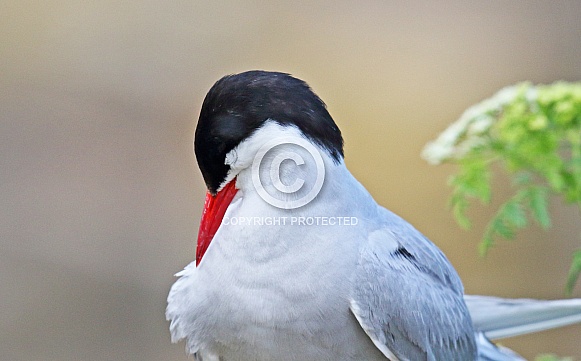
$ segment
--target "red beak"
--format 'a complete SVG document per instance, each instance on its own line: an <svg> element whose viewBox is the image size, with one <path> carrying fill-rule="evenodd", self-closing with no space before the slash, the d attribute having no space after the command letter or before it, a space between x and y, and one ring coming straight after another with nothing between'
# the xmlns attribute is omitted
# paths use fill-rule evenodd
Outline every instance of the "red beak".
<svg viewBox="0 0 581 361"><path fill-rule="evenodd" d="M227 209L238 190L235 186L236 181L235 179L231 181L221 190L214 196L209 192L207 192L198 235L196 254L196 266L198 266L202 259L214 236L221 224L225 213Z"/></svg>

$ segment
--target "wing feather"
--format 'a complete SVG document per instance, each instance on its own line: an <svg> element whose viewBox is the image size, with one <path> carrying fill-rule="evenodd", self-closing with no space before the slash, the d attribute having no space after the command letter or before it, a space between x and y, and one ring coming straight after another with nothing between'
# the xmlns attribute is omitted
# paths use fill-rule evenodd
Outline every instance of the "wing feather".
<svg viewBox="0 0 581 361"><path fill-rule="evenodd" d="M380 350L391 360L394 356L399 360L430 360L463 361L476 359L476 349L471 319L463 299L463 291L460 279L441 251L410 225L390 212L386 211L387 226L371 234L367 243L362 247L355 277L351 303L351 310L364 330Z"/></svg>

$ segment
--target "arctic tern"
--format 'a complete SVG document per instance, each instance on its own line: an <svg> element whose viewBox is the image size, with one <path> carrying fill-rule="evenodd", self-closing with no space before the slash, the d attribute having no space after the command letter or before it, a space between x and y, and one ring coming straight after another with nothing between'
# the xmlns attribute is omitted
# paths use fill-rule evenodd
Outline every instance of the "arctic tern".
<svg viewBox="0 0 581 361"><path fill-rule="evenodd" d="M522 360L515 352L491 344L489 338L512 336L581 321L581 304L578 300L558 301L505 300L478 296L465 296L460 278L444 254L428 239L403 219L379 205L345 167L341 133L322 101L305 82L284 73L260 71L250 71L223 77L210 90L204 100L195 134L195 154L208 190L198 236L195 261L176 275L180 277L171 289L166 313L173 342L186 339L186 350L198 361L311 361Z"/></svg>

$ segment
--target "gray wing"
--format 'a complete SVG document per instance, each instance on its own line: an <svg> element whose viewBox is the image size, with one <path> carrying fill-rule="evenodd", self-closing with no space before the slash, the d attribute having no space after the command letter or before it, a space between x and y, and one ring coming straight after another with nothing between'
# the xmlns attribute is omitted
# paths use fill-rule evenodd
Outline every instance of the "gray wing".
<svg viewBox="0 0 581 361"><path fill-rule="evenodd" d="M351 309L361 326L375 344L388 359L411 360L433 360L460 361L475 360L477 356L471 319L463 299L463 289L458 276L441 251L409 224L385 209L384 218L387 222L385 227L372 233L366 245L362 246L351 298Z"/></svg>

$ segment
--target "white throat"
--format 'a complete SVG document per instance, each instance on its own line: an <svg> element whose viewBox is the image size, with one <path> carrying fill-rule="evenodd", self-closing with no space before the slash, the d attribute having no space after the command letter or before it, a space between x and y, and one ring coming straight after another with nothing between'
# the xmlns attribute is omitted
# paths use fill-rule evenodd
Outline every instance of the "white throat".
<svg viewBox="0 0 581 361"><path fill-rule="evenodd" d="M377 210L376 204L367 192L347 170L342 160L337 164L328 151L311 143L295 126L283 126L273 121L269 121L226 155L226 162L231 168L224 185L236 177L236 186L239 190L224 217L224 221L210 247L219 247L231 257L272 260L278 255L285 257L296 257L295 253L288 249L320 249L309 254L315 257L320 257L333 247L332 243L346 234L365 233L361 226L367 223L363 219L373 219ZM231 239L242 239L252 244L229 244ZM213 257L209 253L204 259ZM213 245L223 241L221 246Z"/></svg>
<svg viewBox="0 0 581 361"><path fill-rule="evenodd" d="M249 137L226 155L225 164L230 165L230 170L220 189L237 176L237 188L246 192L254 190L259 192L267 202L273 203L280 208L296 208L310 202L315 196L325 179L325 170L331 166L336 166L327 151L312 143L294 126L283 126L270 119ZM300 199L304 200L293 204L289 203Z"/></svg>

